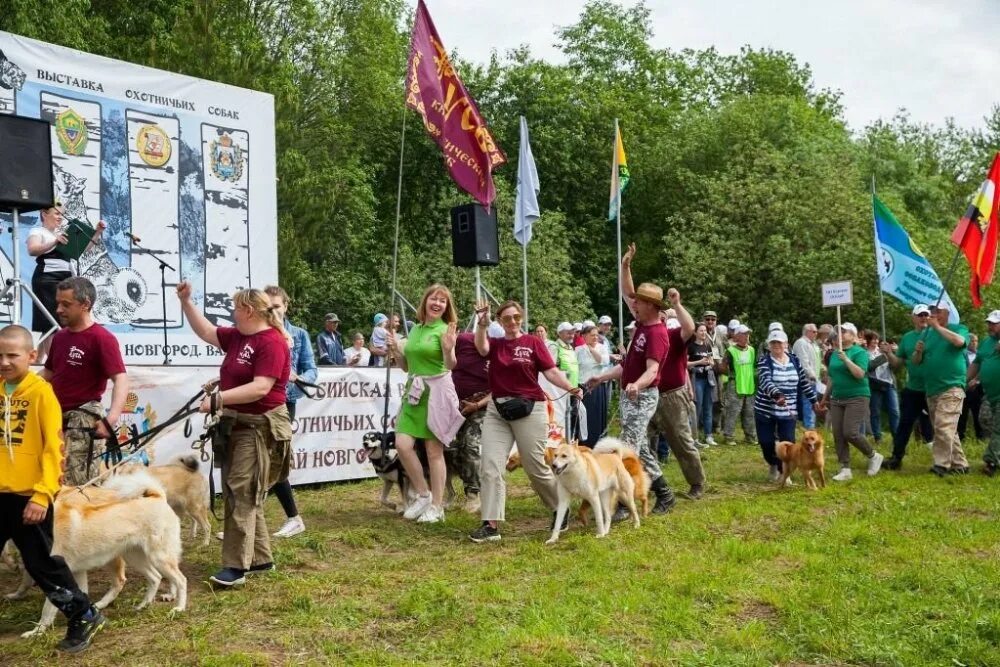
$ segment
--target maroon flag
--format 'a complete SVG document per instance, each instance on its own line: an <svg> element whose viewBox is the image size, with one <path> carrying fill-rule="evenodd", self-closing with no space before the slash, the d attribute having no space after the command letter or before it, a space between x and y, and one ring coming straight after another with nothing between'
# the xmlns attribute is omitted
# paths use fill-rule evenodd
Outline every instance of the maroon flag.
<svg viewBox="0 0 1000 667"><path fill-rule="evenodd" d="M468 93L456 72L432 22L423 0L419 0L411 40L410 55L407 68L406 105L420 113L427 131L440 147L451 176L456 184L488 208L496 196L492 176L493 169L506 163L506 157L496 144L475 102Z"/></svg>

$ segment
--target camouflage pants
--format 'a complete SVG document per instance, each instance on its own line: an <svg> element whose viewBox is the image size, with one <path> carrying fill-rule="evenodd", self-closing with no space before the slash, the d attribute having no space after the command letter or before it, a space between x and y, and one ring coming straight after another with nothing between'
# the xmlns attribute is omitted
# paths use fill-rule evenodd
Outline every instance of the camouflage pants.
<svg viewBox="0 0 1000 667"><path fill-rule="evenodd" d="M452 446L445 450L446 465L456 471L462 480L466 496L479 493L480 486L479 475L481 453L482 425L486 412L485 408L467 416L463 425L460 429Z"/></svg>
<svg viewBox="0 0 1000 667"><path fill-rule="evenodd" d="M65 465L64 484L72 486L81 485L95 477L107 467L99 457L105 452L105 440L92 438L92 430L99 420L90 413L104 414L104 409L100 402L93 401L84 404L78 409L67 411L63 416L63 427L65 442ZM91 443L93 443L93 450L91 453Z"/></svg>
<svg viewBox="0 0 1000 667"><path fill-rule="evenodd" d="M638 454L644 468L652 483L663 475L658 460L650 449L647 437L647 429L656 412L657 406L660 398L658 388L654 386L641 391L635 401L631 400L622 394L619 406L621 429L620 439Z"/></svg>
<svg viewBox="0 0 1000 667"><path fill-rule="evenodd" d="M738 417L741 420L745 439L749 444L756 444L756 434L754 414L754 395L737 395L735 388L735 381L731 379L726 388L724 409L723 434L728 441L734 439Z"/></svg>

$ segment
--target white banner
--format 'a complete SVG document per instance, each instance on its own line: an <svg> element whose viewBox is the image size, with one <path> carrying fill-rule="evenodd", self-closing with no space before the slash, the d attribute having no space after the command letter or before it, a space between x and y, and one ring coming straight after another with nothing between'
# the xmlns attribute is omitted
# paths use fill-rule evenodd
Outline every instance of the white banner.
<svg viewBox="0 0 1000 667"><path fill-rule="evenodd" d="M194 365L219 365L221 354L196 338L185 324L173 288L182 277L193 283L195 300L215 324L229 323L232 292L252 285L260 287L277 280L277 237L274 114L271 95L118 61L0 32L0 112L50 121L55 192L69 219L80 219L94 225L103 218L108 224L103 244L85 253L79 264L80 274L90 278L98 289L97 318L118 336L127 365L162 363L163 297L166 301L168 343L175 360ZM8 278L13 250L10 235L0 237L0 280ZM36 264L21 241L21 278L29 283ZM38 217L28 213L22 217L22 240ZM22 302L26 325L30 326L31 301L25 296ZM158 258L169 264L163 292ZM140 246L131 243L129 233L140 238Z"/></svg>
<svg viewBox="0 0 1000 667"><path fill-rule="evenodd" d="M385 369L368 368L320 367L317 382L319 389L316 399L301 398L297 404L297 414L293 426L291 484L297 484L367 478L376 476L361 443L363 435L370 431L380 431L384 406ZM198 392L199 386L218 376L217 369L209 367L160 367L129 367L131 393L119 427L120 440L124 441L135 434L144 432L169 418ZM145 450L152 465L166 464L179 455L192 453L191 444L203 432L204 416L196 415L190 418L191 434L185 437L183 422L167 429ZM393 369L389 410L391 431L394 427L406 374L398 369ZM103 404L110 403L110 385ZM202 471L208 473L208 464L203 462Z"/></svg>

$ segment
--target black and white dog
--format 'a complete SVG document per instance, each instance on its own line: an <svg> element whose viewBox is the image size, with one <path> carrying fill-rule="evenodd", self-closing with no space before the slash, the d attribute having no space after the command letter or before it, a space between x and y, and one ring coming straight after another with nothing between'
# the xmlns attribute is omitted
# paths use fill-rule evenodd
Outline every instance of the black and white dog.
<svg viewBox="0 0 1000 667"><path fill-rule="evenodd" d="M395 433L369 432L363 436L362 443L367 455L383 485L379 500L380 505L401 513L414 498L409 479L398 455L395 444ZM418 438L414 449L421 463L425 478L429 482L429 467L423 441ZM445 506L449 506L456 495L453 484L453 473L450 467L447 474ZM400 506L389 500L390 491L395 485L399 490L402 502Z"/></svg>

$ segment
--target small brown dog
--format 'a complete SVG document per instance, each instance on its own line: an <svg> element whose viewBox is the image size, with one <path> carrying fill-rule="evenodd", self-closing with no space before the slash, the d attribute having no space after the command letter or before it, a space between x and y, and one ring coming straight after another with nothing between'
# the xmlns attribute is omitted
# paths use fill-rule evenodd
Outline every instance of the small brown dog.
<svg viewBox="0 0 1000 667"><path fill-rule="evenodd" d="M816 430L806 430L799 443L794 443L785 441L777 443L776 448L777 457L783 462L783 471L779 486L784 486L793 471L800 469L803 473L807 488L816 489L817 485L812 476L814 470L818 471L821 488L825 488L824 462L824 439Z"/></svg>

